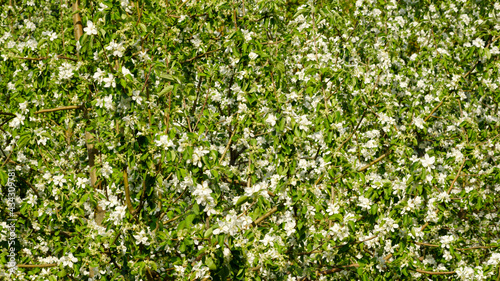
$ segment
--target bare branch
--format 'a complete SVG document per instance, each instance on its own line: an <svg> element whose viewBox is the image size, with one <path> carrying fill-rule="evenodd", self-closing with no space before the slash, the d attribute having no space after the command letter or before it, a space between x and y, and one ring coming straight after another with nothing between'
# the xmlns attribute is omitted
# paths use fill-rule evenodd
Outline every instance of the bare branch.
<svg viewBox="0 0 500 281"><path fill-rule="evenodd" d="M466 161L466 160L465 156L464 159L458 172L457 173L457 174L450 186L450 187L447 192L447 194L451 194L450 193L452 190L455 183L459 176Z"/></svg>
<svg viewBox="0 0 500 281"><path fill-rule="evenodd" d="M276 206L274 207L269 211L265 214L260 217L252 223L252 226L256 226L265 219L270 216L279 209Z"/></svg>
<svg viewBox="0 0 500 281"><path fill-rule="evenodd" d="M358 170L358 172L361 172L367 169L371 166L377 163L386 157L393 152L392 151L391 149L387 149L389 150L384 154L373 161L367 165Z"/></svg>
<svg viewBox="0 0 500 281"><path fill-rule="evenodd" d="M432 275L449 275L456 274L456 272L455 271L445 272L439 272L427 271L418 269L414 270L420 273Z"/></svg>
<svg viewBox="0 0 500 281"><path fill-rule="evenodd" d="M37 114L53 112L67 110L80 109L83 107L81 106L65 106L61 107L48 109L43 109L39 111L36 111L35 114Z"/></svg>
<svg viewBox="0 0 500 281"><path fill-rule="evenodd" d="M56 264L44 264L36 265L20 264L15 265L19 268L42 268L55 267L59 266Z"/></svg>
<svg viewBox="0 0 500 281"><path fill-rule="evenodd" d="M126 204L129 211L132 215L134 213L134 209L131 203L130 197L130 193L128 179L127 168L126 166L123 170L124 183L126 200Z"/></svg>
<svg viewBox="0 0 500 281"><path fill-rule="evenodd" d="M350 135L336 150L337 151L339 151L352 137L356 131L357 131L365 116L367 111L364 111L362 116L359 121L357 125Z"/></svg>
<svg viewBox="0 0 500 281"><path fill-rule="evenodd" d="M424 122L427 122L430 117L432 117L432 116L437 109L443 104L444 100L444 97L443 99L431 112L424 120Z"/></svg>

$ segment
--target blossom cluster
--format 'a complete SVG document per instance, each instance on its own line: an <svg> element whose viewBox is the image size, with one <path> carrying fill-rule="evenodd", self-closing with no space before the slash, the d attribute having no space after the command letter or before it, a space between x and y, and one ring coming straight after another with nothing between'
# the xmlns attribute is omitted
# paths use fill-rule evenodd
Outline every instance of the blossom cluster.
<svg viewBox="0 0 500 281"><path fill-rule="evenodd" d="M6 167L13 168L21 181L16 199L23 226L18 225L18 263L54 265L46 268L21 268L13 277L0 268L0 276L8 280L105 279L248 280L421 280L443 275L460 280L488 280L497 276L500 268L498 198L500 191L500 152L499 107L500 3L467 0L419 1L300 1L183 1L176 6L172 1L124 1L84 3L77 10L62 1L27 1L0 10L0 84L5 90L0 99L0 184ZM6 224L0 224L0 243L7 243ZM0 258L9 253L1 249Z"/></svg>

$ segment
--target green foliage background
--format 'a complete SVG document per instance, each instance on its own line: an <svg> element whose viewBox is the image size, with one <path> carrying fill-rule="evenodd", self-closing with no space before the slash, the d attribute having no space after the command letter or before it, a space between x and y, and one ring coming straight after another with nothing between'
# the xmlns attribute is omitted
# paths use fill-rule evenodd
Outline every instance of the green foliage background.
<svg viewBox="0 0 500 281"><path fill-rule="evenodd" d="M500 190L499 95L499 2L490 1L254 1L250 0L166 1L162 0L60 1L10 0L0 7L0 184L7 199L7 171L15 170L17 201L16 247L17 274L8 276L8 208L1 204L0 277L6 280L349 280L492 280L500 275L498 196ZM79 19L84 30L81 37L75 35ZM89 180L92 169L97 173L96 183Z"/></svg>

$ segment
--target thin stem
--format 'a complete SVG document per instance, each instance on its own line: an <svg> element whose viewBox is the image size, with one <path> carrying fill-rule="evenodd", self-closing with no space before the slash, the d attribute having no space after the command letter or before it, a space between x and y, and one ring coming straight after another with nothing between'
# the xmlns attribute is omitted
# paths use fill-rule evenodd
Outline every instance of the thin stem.
<svg viewBox="0 0 500 281"><path fill-rule="evenodd" d="M81 106L65 106L61 107L48 109L43 109L35 112L35 114L37 114L53 112L67 110L80 109L83 107Z"/></svg>

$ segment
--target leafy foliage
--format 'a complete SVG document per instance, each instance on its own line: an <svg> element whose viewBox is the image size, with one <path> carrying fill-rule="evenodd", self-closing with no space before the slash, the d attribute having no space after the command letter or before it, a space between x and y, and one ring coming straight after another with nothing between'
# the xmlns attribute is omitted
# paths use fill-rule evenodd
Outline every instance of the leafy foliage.
<svg viewBox="0 0 500 281"><path fill-rule="evenodd" d="M0 274L8 280L53 280L62 279L123 280L379 280L436 279L487 280L500 274L498 196L500 189L499 71L500 3L488 1L394 1L211 0L203 1L123 0L93 1L13 0L0 8L0 132L0 184L7 199L8 170L15 170L17 207L16 274L8 276L8 267L0 266ZM2 206L0 240L2 265L8 261L9 210Z"/></svg>

